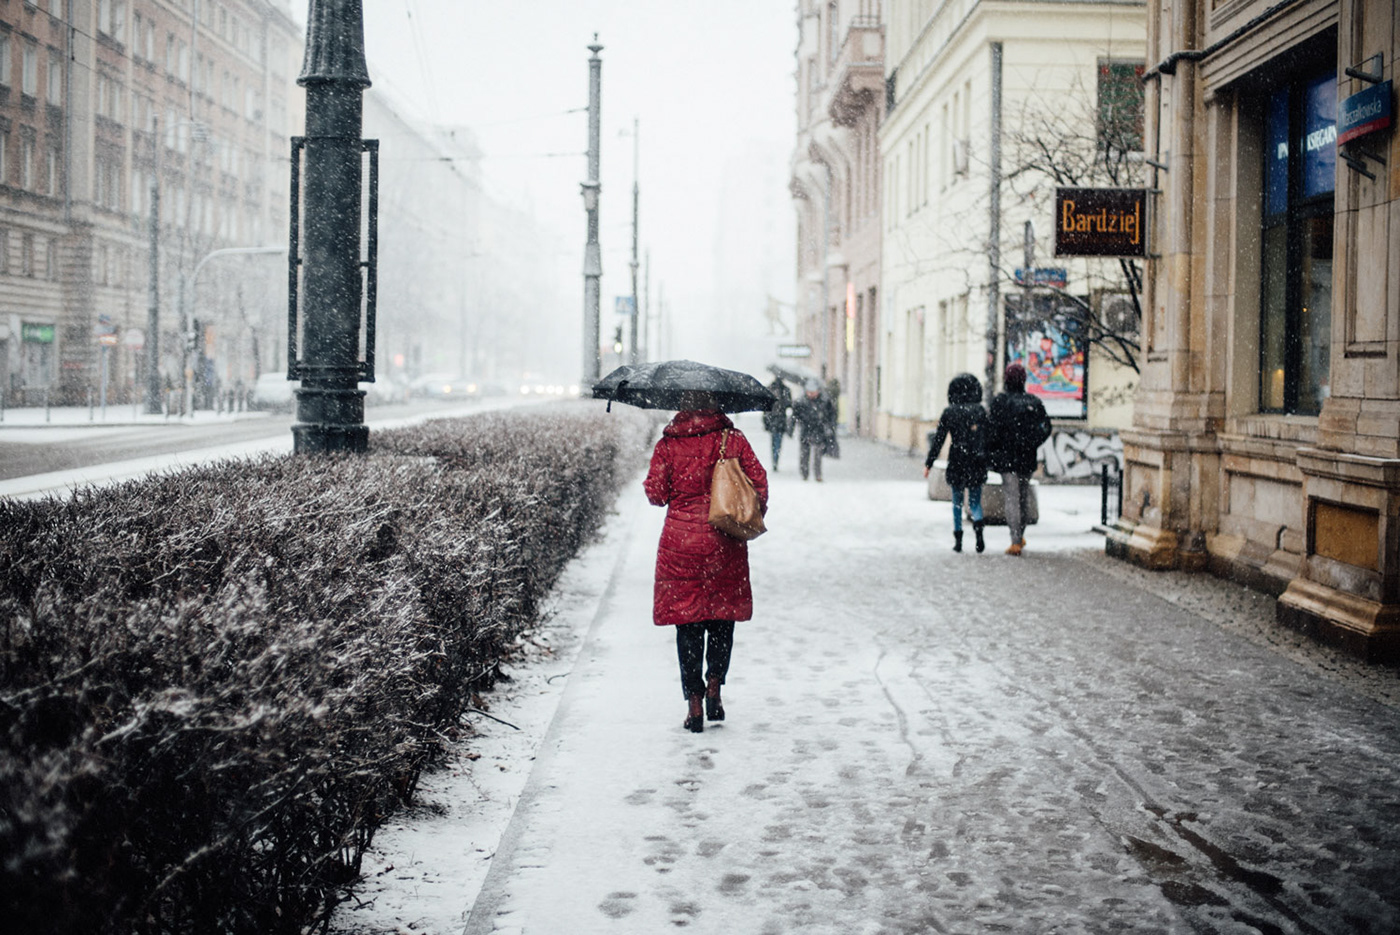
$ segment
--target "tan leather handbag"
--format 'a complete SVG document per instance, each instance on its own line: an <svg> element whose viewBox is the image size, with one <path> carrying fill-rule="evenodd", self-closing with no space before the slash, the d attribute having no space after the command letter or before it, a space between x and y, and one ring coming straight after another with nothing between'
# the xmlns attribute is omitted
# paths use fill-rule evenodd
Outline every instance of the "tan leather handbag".
<svg viewBox="0 0 1400 935"><path fill-rule="evenodd" d="M726 447L730 429L724 429L718 459L712 475L711 498L708 520L710 525L722 533L740 540L751 540L766 532L759 499L750 480L745 473L738 459L726 459Z"/></svg>

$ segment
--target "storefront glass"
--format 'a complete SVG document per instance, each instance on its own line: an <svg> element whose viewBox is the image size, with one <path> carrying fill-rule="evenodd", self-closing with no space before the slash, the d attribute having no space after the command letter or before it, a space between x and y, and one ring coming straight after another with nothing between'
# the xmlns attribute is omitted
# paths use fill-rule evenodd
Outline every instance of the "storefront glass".
<svg viewBox="0 0 1400 935"><path fill-rule="evenodd" d="M1260 407L1261 411L1317 415L1328 393L1332 294L1333 206L1336 171L1336 80L1334 67L1274 90L1267 99L1264 132L1263 224L1261 234Z"/></svg>

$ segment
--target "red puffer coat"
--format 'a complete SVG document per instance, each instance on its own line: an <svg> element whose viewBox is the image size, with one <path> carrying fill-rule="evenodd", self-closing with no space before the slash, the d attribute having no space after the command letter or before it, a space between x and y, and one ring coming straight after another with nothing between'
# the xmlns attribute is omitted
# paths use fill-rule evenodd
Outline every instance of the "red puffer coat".
<svg viewBox="0 0 1400 935"><path fill-rule="evenodd" d="M659 544L654 587L654 624L671 625L708 620L747 620L752 618L752 597L747 556L747 543L720 533L708 524L711 478L718 458L723 429L730 428L725 456L738 458L766 511L768 492L766 473L746 438L723 413L711 410L680 411L666 428L654 451L644 487L651 504L669 507Z"/></svg>

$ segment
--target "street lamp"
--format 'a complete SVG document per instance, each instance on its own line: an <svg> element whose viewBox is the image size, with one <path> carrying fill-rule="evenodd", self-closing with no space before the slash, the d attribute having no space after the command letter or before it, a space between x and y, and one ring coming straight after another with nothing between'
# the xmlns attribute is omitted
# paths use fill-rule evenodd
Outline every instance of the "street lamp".
<svg viewBox="0 0 1400 935"><path fill-rule="evenodd" d="M588 46L592 54L589 60L590 89L589 114L588 180L580 184L587 218L587 231L584 267L585 292L584 325L584 383L590 385L598 380L600 373L600 297L601 255L598 237L599 224L598 207L601 186L599 181L600 159L600 124L601 60L598 54L602 49L595 32L593 43Z"/></svg>
<svg viewBox="0 0 1400 935"><path fill-rule="evenodd" d="M305 136L293 140L292 252L289 258L289 351L295 351L296 269L301 265L305 298L300 358L289 352L289 375L300 377L293 434L296 454L366 451L369 429L364 423L364 392L357 387L361 379L372 380L376 245L377 144L362 139L363 92L371 84L366 65L362 0L309 0L304 65L297 82L306 89ZM369 259L361 261L362 189L364 152L370 152ZM361 304L367 293L365 362L359 360ZM297 213L304 183L305 229ZM297 159L304 154L304 172Z"/></svg>

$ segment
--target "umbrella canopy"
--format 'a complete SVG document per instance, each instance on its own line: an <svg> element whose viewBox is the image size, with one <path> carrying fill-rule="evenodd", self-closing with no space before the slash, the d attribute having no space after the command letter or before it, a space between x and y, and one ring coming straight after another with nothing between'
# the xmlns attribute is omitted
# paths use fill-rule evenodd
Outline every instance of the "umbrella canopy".
<svg viewBox="0 0 1400 935"><path fill-rule="evenodd" d="M675 360L619 367L593 385L593 397L649 409L674 410L709 408L727 412L738 412L769 409L777 402L774 394L755 378L747 374L687 360Z"/></svg>
<svg viewBox="0 0 1400 935"><path fill-rule="evenodd" d="M816 381L820 383L824 383L817 372L802 364L786 363L770 364L768 370L779 378L802 387L811 381Z"/></svg>

